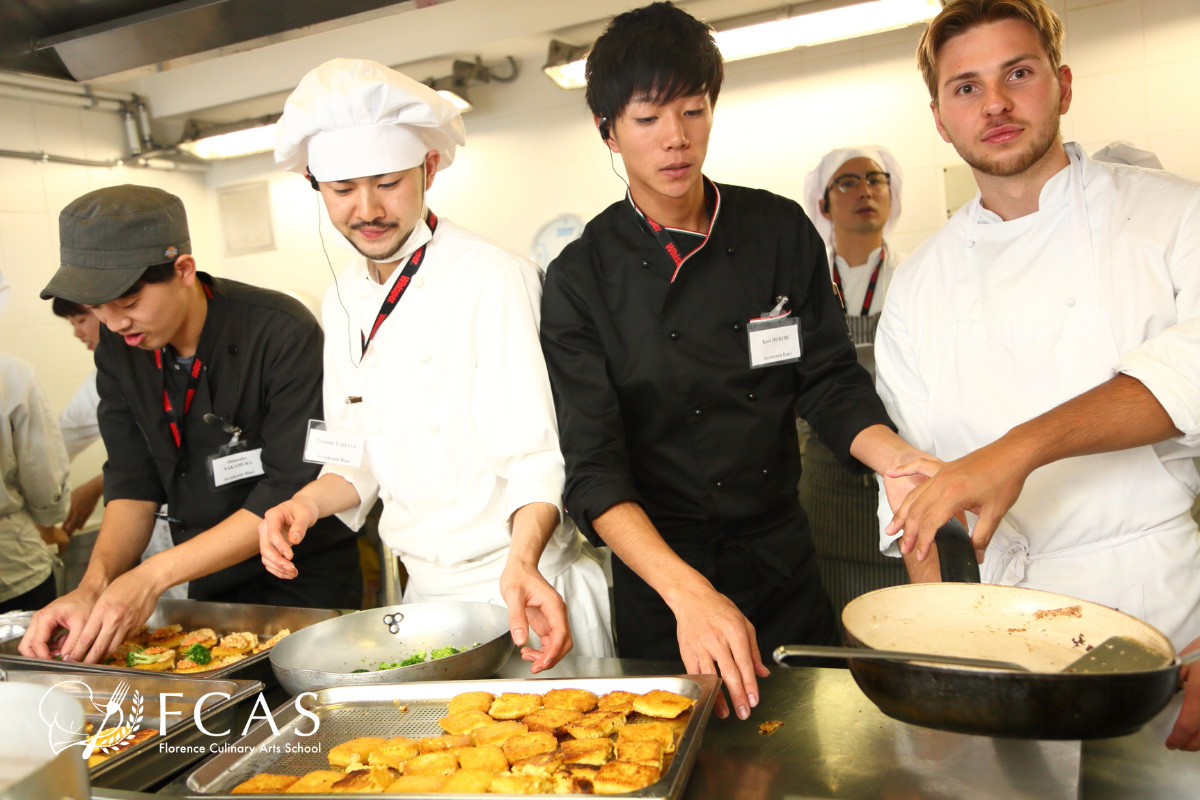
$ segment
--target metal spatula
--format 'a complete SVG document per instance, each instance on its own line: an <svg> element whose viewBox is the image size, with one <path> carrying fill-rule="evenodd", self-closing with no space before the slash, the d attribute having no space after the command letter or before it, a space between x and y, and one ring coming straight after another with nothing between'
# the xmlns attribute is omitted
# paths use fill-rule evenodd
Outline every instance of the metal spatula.
<svg viewBox="0 0 1200 800"><path fill-rule="evenodd" d="M1121 636L1112 636L1064 668L1062 673L1111 673L1143 671L1160 669L1169 665L1170 661L1165 654L1129 637Z"/></svg>

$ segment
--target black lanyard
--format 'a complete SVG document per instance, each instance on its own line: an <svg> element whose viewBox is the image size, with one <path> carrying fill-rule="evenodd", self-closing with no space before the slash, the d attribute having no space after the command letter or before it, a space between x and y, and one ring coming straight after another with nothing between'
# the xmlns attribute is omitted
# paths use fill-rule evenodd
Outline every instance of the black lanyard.
<svg viewBox="0 0 1200 800"><path fill-rule="evenodd" d="M880 273L885 260L886 246L881 246L877 263L871 275L865 295L860 316L869 316L875 290ZM843 307L843 312L846 313L845 304L845 295L836 261L836 254L832 254L833 280Z"/></svg>
<svg viewBox="0 0 1200 800"><path fill-rule="evenodd" d="M382 324L395 308L424 260L425 253L429 241L419 247L412 255L391 289L382 303L369 335L361 334L362 352L360 356L365 354L368 346ZM426 216L426 222L431 234L431 241L438 222L436 215L430 209Z"/></svg>
<svg viewBox="0 0 1200 800"><path fill-rule="evenodd" d="M155 362L160 374L164 413L177 450L182 449L183 439L183 431L182 418L186 416L193 401L203 367L203 363L198 352L194 357L188 377L184 397L182 415L171 401L164 364L167 357L167 347L154 351ZM207 284L202 283L207 299L211 299L212 291Z"/></svg>

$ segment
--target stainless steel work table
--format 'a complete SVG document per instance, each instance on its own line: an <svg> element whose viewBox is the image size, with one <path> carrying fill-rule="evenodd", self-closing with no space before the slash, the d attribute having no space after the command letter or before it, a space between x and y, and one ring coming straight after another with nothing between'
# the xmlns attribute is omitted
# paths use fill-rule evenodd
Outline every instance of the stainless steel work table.
<svg viewBox="0 0 1200 800"><path fill-rule="evenodd" d="M1174 712L1171 707L1140 735L1086 743L1016 741L939 732L903 724L884 716L857 688L847 670L773 667L771 677L760 682L761 702L748 721L712 719L707 727L699 757L683 797L693 800L745 800L831 798L921 798L925 800L948 798L1017 798L1106 800L1193 799L1200 798L1200 753L1171 753L1161 746ZM679 673L681 664L620 659L567 659L541 677L596 677ZM528 677L528 665L514 655L498 676L506 678ZM93 797L132 800L153 796L97 788ZM781 719L786 724L771 736L758 734L759 722ZM162 792L179 794L178 782Z"/></svg>

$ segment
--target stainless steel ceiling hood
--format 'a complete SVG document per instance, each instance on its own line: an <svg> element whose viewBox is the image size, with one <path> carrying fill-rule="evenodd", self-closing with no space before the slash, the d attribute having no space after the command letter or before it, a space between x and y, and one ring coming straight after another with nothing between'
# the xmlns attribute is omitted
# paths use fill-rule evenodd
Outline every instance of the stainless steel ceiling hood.
<svg viewBox="0 0 1200 800"><path fill-rule="evenodd" d="M219 50L225 53L278 42L361 21L365 13L387 8L388 15L451 1L445 0L178 0L19 0L0 4L0 69L83 81Z"/></svg>

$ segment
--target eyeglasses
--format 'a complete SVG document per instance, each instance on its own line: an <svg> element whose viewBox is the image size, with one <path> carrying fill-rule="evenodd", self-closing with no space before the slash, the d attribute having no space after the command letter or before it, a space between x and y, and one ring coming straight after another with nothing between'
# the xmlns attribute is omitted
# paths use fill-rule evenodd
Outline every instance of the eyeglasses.
<svg viewBox="0 0 1200 800"><path fill-rule="evenodd" d="M886 172L872 171L862 176L850 173L839 175L831 181L830 187L835 188L841 193L846 194L857 191L865 180L868 190L882 189L890 186L890 174Z"/></svg>

